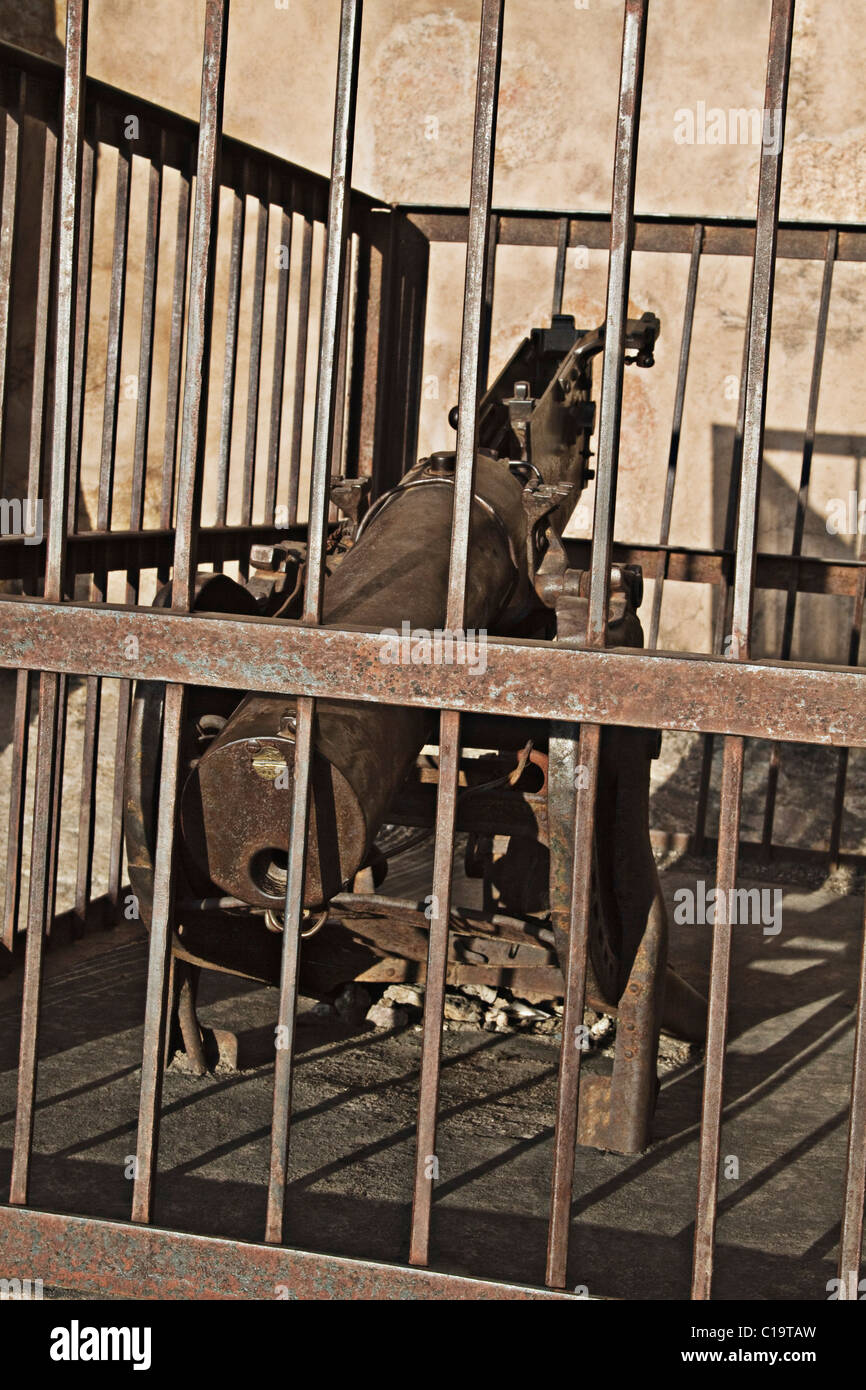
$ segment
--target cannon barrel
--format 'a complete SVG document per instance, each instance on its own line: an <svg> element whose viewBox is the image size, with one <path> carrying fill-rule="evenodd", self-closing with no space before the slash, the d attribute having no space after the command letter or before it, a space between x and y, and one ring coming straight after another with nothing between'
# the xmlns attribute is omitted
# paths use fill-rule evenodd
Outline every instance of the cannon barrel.
<svg viewBox="0 0 866 1390"><path fill-rule="evenodd" d="M185 857L194 876L204 875L230 895L254 906L280 910L285 899L295 743L293 698L250 694L243 699L188 777L182 796L181 819ZM383 645L382 658L411 659L418 646L404 634L442 633L446 615L454 483L454 454L439 454L423 461L371 509L354 544L325 580L323 615L326 623L391 629L402 637ZM325 904L361 867L394 798L429 734L431 713L420 709L321 699L316 702L310 821L304 899L308 909ZM525 560L526 526L520 485L503 462L483 452L477 458L465 611L465 634L503 628L526 607L529 591ZM439 659L473 656L471 642L460 648L446 632L438 644ZM430 659L432 642L420 654Z"/></svg>

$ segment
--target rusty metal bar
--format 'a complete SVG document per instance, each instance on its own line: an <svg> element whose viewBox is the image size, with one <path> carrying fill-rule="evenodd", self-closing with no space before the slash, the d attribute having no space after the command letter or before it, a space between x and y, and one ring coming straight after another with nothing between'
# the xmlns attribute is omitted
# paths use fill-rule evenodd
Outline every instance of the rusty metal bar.
<svg viewBox="0 0 866 1390"><path fill-rule="evenodd" d="M415 668L381 663L382 637L361 628L315 627L280 619L190 616L183 620L169 610L112 606L52 605L35 598L5 596L0 634L0 666L144 679L400 705L526 717L722 733L840 747L866 747L866 670L758 660L736 664L719 657L621 650L574 650L560 644L487 638L487 671L473 672L458 664L431 667L420 690ZM138 639L139 656L126 660L122 647L127 636Z"/></svg>
<svg viewBox="0 0 866 1390"><path fill-rule="evenodd" d="M614 527L628 292L633 231L634 189L637 156L648 0L625 0L619 99L613 179L605 332L598 434L598 450L587 639L590 645L604 646L607 631L611 557Z"/></svg>
<svg viewBox="0 0 866 1390"><path fill-rule="evenodd" d="M667 547L669 541L684 407L703 233L702 224L696 223L690 261L683 320L675 398L659 539L659 547ZM649 633L647 644L651 650L657 647L664 584L668 571L668 555L665 549L661 567L655 579Z"/></svg>
<svg viewBox="0 0 866 1390"><path fill-rule="evenodd" d="M764 111L775 119L775 138L772 143L765 138L761 153L745 391L746 397L734 581L731 661L747 661L750 654L760 482L762 458L784 128L793 26L794 0L772 0ZM725 907L735 886L743 776L743 741L728 734L724 746L717 873L718 900L725 920L715 925L710 985L692 1291L694 1300L708 1300L711 1293L716 1215L730 962L730 928Z"/></svg>
<svg viewBox="0 0 866 1390"><path fill-rule="evenodd" d="M246 199L243 189L233 191L233 212L229 269L225 351L217 482L216 511L217 524L225 524L227 516L229 474L230 468L238 340L238 329L245 227Z"/></svg>
<svg viewBox="0 0 866 1390"><path fill-rule="evenodd" d="M476 460L478 403L486 375L485 348L485 305L492 300L492 280L488 275L494 226L490 213L492 192L496 121L501 61L504 0L483 0L479 44L460 360L456 454L446 629L457 632L463 629ZM437 794L432 895L425 998L413 1200L409 1258L412 1265L425 1265L429 1258L430 1220L436 1165L436 1135L445 983L451 903L454 827L459 763L460 713L447 708L441 713L439 731L439 780Z"/></svg>
<svg viewBox="0 0 866 1390"><path fill-rule="evenodd" d="M624 353L634 205L634 185L638 143L648 0L625 0L620 83L612 193L611 226L597 468L586 642L588 647L598 649L606 645L611 558L614 527ZM579 760L586 769L587 788L575 790L576 801L563 1036L559 1068L551 1202L545 1282L552 1287L564 1287L566 1278L580 1083L580 1049L568 1046L567 1037L574 1037L583 1017L591 904L591 876L601 731L597 724L585 724L580 729Z"/></svg>
<svg viewBox="0 0 866 1390"><path fill-rule="evenodd" d="M112 517L119 400L119 378L121 373L128 247L131 168L131 152L128 146L118 147L111 279L110 283L102 431L96 524L99 531L110 531ZM82 753L75 897L75 911L78 918L84 920L91 887L93 841L96 803L96 783L102 688L100 677L87 678ZM90 589L90 602L104 602L107 596L107 571L93 573ZM136 453L133 466L133 488L135 492L139 459Z"/></svg>
<svg viewBox="0 0 866 1390"><path fill-rule="evenodd" d="M840 863L840 850L849 758L849 748L841 747L838 753L828 849L828 856L831 866ZM864 612L866 605L866 568L857 572L857 583L853 604L849 636L848 665L859 666ZM866 536L859 535L858 557L866 560Z"/></svg>
<svg viewBox="0 0 866 1390"><path fill-rule="evenodd" d="M241 524L249 524L252 519L258 422L266 267L269 220L269 203L265 197L259 200L256 235L256 252L250 334L250 350L241 512Z"/></svg>
<svg viewBox="0 0 866 1390"><path fill-rule="evenodd" d="M743 774L744 741L728 735L724 742L721 803L716 882L717 894L712 954L701 1125L692 1289L692 1299L710 1298L717 1207L725 1049L727 1032L731 945L731 925L727 908L736 884Z"/></svg>
<svg viewBox="0 0 866 1390"><path fill-rule="evenodd" d="M204 453L207 412L207 384L219 189L219 162L226 55L229 0L207 0L190 282L189 309L171 606L174 611L187 615L192 605L195 574L195 536ZM148 969L132 1220L140 1222L150 1221L156 1171L165 1033L167 1024L173 849L184 694L184 686L171 683L165 691L162 753Z"/></svg>
<svg viewBox="0 0 866 1390"><path fill-rule="evenodd" d="M190 199L191 179L188 169L180 170L177 215L177 222L167 385L160 526L164 528L172 527L174 512L174 494L180 401L181 358L186 306L186 287L190 221ZM160 578L165 580L168 573L161 573Z"/></svg>
<svg viewBox="0 0 866 1390"><path fill-rule="evenodd" d="M71 403L68 513L67 528L71 535L77 528L87 355L88 346L93 240L94 194L96 163L96 141L85 138L82 148L81 171L81 197L76 294L74 361Z"/></svg>
<svg viewBox="0 0 866 1390"><path fill-rule="evenodd" d="M791 549L792 556L801 554L811 474L812 460L834 265L838 237L836 230L828 232L817 324L799 484ZM770 748L762 837L765 855L769 857L771 849L780 763L781 746L774 742ZM782 660L790 660L798 591L796 569L791 576L787 591L780 656Z"/></svg>
<svg viewBox="0 0 866 1390"><path fill-rule="evenodd" d="M0 1208L0 1257L4 1267L32 1269L47 1287L62 1285L83 1292L132 1298L231 1299L243 1298L273 1300L285 1289L303 1299L423 1300L524 1300L575 1299L574 1295L561 1294L528 1286L472 1278L374 1261L350 1259L156 1228L131 1226L126 1223L34 1211L23 1212Z"/></svg>
<svg viewBox="0 0 866 1390"><path fill-rule="evenodd" d="M337 70L315 418L306 580L303 615L307 625L321 622L330 469L336 400L335 390L346 250L363 0L342 0ZM310 786L314 701L304 697L297 700L295 751L278 1015L270 1162L265 1238L270 1244L282 1241L291 1113L293 1053Z"/></svg>
<svg viewBox="0 0 866 1390"><path fill-rule="evenodd" d="M580 1030L584 1012L591 903L595 812L602 731L596 723L581 726L577 761L586 771L576 790L574 846L572 866L569 944L566 977L560 1064L558 1072L553 1172L545 1283L552 1288L564 1288L566 1283L575 1153L578 1125L580 1071L582 1051Z"/></svg>
<svg viewBox="0 0 866 1390"><path fill-rule="evenodd" d="M73 362L76 239L79 210L79 172L82 137L86 48L87 0L67 0L66 61L63 98L58 235L54 400L49 512L46 545L45 597L55 603L62 597L66 527L66 497L71 379ZM54 672L42 672L39 687L39 722L27 934L23 988L17 1098L9 1203L23 1205L28 1195L38 1060L38 1029L46 919L52 890L48 860L50 834L57 763L56 740L60 679Z"/></svg>
<svg viewBox="0 0 866 1390"><path fill-rule="evenodd" d="M6 391L9 331L9 320L14 242L15 218L17 203L20 125L24 105L26 76L22 73L19 78L17 100L3 112L5 132L2 197L0 204L0 475L5 476L2 465L5 418L5 395Z"/></svg>
<svg viewBox="0 0 866 1390"><path fill-rule="evenodd" d="M492 332L499 219L496 213L490 213L490 227L488 240L489 250L486 266L480 340L479 377L482 391L486 389L489 377L489 362Z"/></svg>
<svg viewBox="0 0 866 1390"><path fill-rule="evenodd" d="M57 133L49 124L44 127L44 157L34 343L28 469L27 496L32 507L41 494L43 467L45 454L47 369L50 326L50 309L56 188Z"/></svg>
<svg viewBox="0 0 866 1390"><path fill-rule="evenodd" d="M28 741L31 695L31 672L20 668L16 675L16 690L13 722L12 759L6 866L3 930L2 943L9 951L13 949L21 898L21 875L28 752Z"/></svg>
<svg viewBox="0 0 866 1390"><path fill-rule="evenodd" d="M281 214L279 251L280 256L278 281L275 307L274 354L270 409L270 428L268 448L268 461L264 517L266 522L274 521L275 514L281 439L285 368L292 232L292 213L290 208L283 207Z"/></svg>
<svg viewBox="0 0 866 1390"><path fill-rule="evenodd" d="M559 220L558 229L557 248L552 305L552 317L561 314L562 307L570 228L570 220L567 216Z"/></svg>
<svg viewBox="0 0 866 1390"><path fill-rule="evenodd" d="M291 447L288 508L288 517L290 524L295 524L297 520L303 426L312 269L312 250L313 228L311 218L305 214L303 228L300 279L298 321L295 357L292 439Z"/></svg>

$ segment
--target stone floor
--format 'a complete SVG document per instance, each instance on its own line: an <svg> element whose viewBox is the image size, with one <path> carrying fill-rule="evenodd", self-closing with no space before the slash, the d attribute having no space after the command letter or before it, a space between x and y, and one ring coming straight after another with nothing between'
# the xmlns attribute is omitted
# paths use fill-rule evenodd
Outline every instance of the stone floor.
<svg viewBox="0 0 866 1390"><path fill-rule="evenodd" d="M720 1180L716 1298L825 1300L839 1235L862 901L827 887L804 886L785 891L781 932L774 937L751 925L736 929L722 1152L731 1175ZM289 1240L301 1247L390 1260L406 1259L421 1034L412 1026L395 1034L312 1014L307 1000L300 1030L289 1195ZM538 1283L543 1273L558 1039L476 1030L445 1034L432 1261L443 1269ZM132 924L48 954L32 1191L34 1206L124 1218L129 1212L128 1157L134 1149L146 956L145 936ZM264 1219L276 991L209 974L204 981L204 1021L239 1031L242 1071L198 1079L173 1069L166 1077L156 1220L187 1230L259 1239ZM679 1300L688 1293L702 1071L698 1055L664 1074L652 1148L636 1159L578 1149L569 1279L598 1296ZM0 1196L7 1190L14 1105L20 972L0 982ZM673 926L672 959L697 987L707 984L710 927ZM709 864L683 862L662 874L666 895L712 877Z"/></svg>

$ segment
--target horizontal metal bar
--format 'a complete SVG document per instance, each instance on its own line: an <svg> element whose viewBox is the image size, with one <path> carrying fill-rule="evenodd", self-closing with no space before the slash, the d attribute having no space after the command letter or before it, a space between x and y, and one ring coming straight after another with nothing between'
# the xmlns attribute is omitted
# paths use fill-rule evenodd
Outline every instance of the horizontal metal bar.
<svg viewBox="0 0 866 1390"><path fill-rule="evenodd" d="M8 596L0 603L0 666L173 682L462 711L722 733L833 746L866 746L866 670L768 661L729 662L725 658L627 650L574 651L554 643L489 638L483 648L485 664L421 666L383 662L383 636L364 629L316 628L274 619L178 614L167 610L52 603L24 596ZM139 656L126 659L133 636L137 639Z"/></svg>
<svg viewBox="0 0 866 1390"><path fill-rule="evenodd" d="M69 536L67 543L67 567L70 574L155 568L171 563L175 530L166 528L148 530L86 531ZM795 579L798 592L854 597L866 562L853 556L850 560L770 553L757 554L757 589L786 590ZM614 564L640 564L646 580L664 572L668 581L717 584L732 573L732 550L614 542L612 556ZM233 525L202 528L198 533L197 557L199 564L246 557L252 544L290 540L305 541L307 530L305 522L281 528L265 523L251 526ZM12 536L0 538L0 579L33 577L41 574L41 547ZM568 537L563 542L571 568L588 569L591 541Z"/></svg>
<svg viewBox="0 0 866 1390"><path fill-rule="evenodd" d="M703 255L739 255L751 257L754 250L755 220L635 214L634 251L690 254L695 224L704 226ZM607 251L610 243L610 217L605 213L589 213L576 210L522 210L493 208L498 217L498 244L557 247L561 220L567 217L570 223L568 246ZM779 258L823 260L828 230L835 228L839 234L837 260L866 261L866 224L813 221L780 221L777 254ZM467 231L467 209L396 204L394 210L406 216L431 242L466 242Z"/></svg>
<svg viewBox="0 0 866 1390"><path fill-rule="evenodd" d="M373 1300L575 1299L575 1295L528 1286L501 1283L375 1261L362 1261L118 1222L0 1207L0 1268L26 1269L47 1286L138 1299L273 1299L285 1296L298 1299Z"/></svg>

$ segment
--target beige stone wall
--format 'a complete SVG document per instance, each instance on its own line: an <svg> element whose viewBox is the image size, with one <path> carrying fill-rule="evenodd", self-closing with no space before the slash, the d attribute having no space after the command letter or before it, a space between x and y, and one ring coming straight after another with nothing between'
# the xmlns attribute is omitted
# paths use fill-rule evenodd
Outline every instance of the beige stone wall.
<svg viewBox="0 0 866 1390"><path fill-rule="evenodd" d="M608 205L622 18L621 0L508 0L494 196L500 206L602 210ZM639 212L745 216L754 214L759 150L755 143L677 143L678 113L762 107L769 0L654 0L649 23L636 201ZM477 0L368 0L364 22L354 183L389 200L462 203L467 196L479 5ZM852 0L798 0L783 190L783 217L863 220L866 189L866 96L862 84L864 41L859 5ZM233 0L225 116L226 131L320 171L328 165L339 0ZM702 265L672 539L696 545L720 544L726 480L724 459L734 421L749 281L745 259L707 257ZM657 539L688 258L636 255L631 286L633 311L656 311L664 324L654 371L626 373L618 534L624 539ZM192 116L197 115L203 6L184 0L92 0L88 67L92 74ZM856 538L826 535L825 503L857 486L866 430L863 267L847 263L836 268L806 548L825 554L850 553ZM793 517L821 273L820 263L797 261L779 266L770 372L762 545L784 549ZM423 401L421 439L423 451L452 441L445 417L456 396L462 249L438 245L432 250L425 370L440 392ZM499 252L491 368L497 370L526 330L549 317L554 252L504 248ZM105 292L110 271L112 164L108 155L101 180L94 265L96 319L92 333L86 433L88 486L93 487L105 357ZM0 35L56 57L65 7L32 0L1 0ZM823 660L844 658L846 607L838 600L806 599L801 603L796 652ZM709 597L695 586L670 586L661 636L665 645L702 649L709 641ZM587 327L603 318L606 256L592 252L583 268L570 259L563 307ZM136 287L141 275L141 239L132 235L125 362L137 353ZM777 599L760 603L760 631L770 651L778 641L781 606ZM122 406L117 460L122 477L130 454L135 402ZM236 418L244 420L246 346L242 341ZM162 253L171 264L173 227L170 200L163 223ZM158 343L165 336L168 286L159 293ZM143 188L135 185L132 226L143 211ZM215 341L224 333L224 314L217 310ZM152 439L155 466L162 440Z"/></svg>

